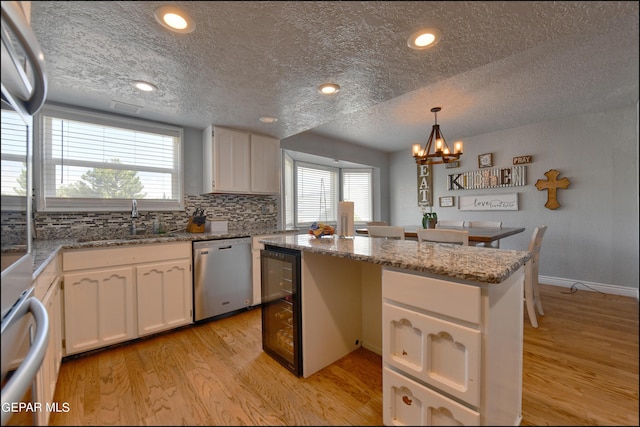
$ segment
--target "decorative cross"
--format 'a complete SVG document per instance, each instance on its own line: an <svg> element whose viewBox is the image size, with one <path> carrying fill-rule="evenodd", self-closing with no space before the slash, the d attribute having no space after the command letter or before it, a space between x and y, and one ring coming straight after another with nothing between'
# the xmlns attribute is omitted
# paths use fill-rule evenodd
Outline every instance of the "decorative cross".
<svg viewBox="0 0 640 427"><path fill-rule="evenodd" d="M548 190L548 197L545 206L546 207L552 210L557 209L560 205L557 200L557 188L564 189L569 188L570 182L566 177L559 180L556 179L560 173L559 171L552 169L543 174L549 179L547 180L538 180L535 185L538 190Z"/></svg>

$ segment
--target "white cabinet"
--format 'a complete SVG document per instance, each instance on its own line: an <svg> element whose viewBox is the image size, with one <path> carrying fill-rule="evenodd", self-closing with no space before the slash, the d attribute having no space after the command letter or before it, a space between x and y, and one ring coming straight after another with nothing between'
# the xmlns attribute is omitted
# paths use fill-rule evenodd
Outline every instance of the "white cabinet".
<svg viewBox="0 0 640 427"><path fill-rule="evenodd" d="M60 367L63 354L62 339L62 304L60 284L60 280L57 276L42 301L47 311L49 319L49 333L48 348L39 372L36 378L37 401L50 406L54 404L54 396ZM48 425L51 411L44 410L37 413L38 425Z"/></svg>
<svg viewBox="0 0 640 427"><path fill-rule="evenodd" d="M76 273L64 273L65 317L66 354L73 354L129 340L136 337L134 281L134 269L130 266L111 268L93 269Z"/></svg>
<svg viewBox="0 0 640 427"><path fill-rule="evenodd" d="M113 248L96 248L67 251L63 253L66 354L73 354L118 343L156 332L192 323L191 295L192 291L191 260L191 242L173 242L148 245L136 245Z"/></svg>
<svg viewBox="0 0 640 427"><path fill-rule="evenodd" d="M190 260L183 260L146 264L136 267L136 283L138 306L138 335L141 336L174 328L191 323L192 295Z"/></svg>
<svg viewBox="0 0 640 427"><path fill-rule="evenodd" d="M522 353L522 300L523 272L521 268L501 284L476 284L437 279L424 274L385 268L382 275L383 317L383 421L385 425L517 425L521 422L522 357L513 357ZM510 322L504 319L519 319Z"/></svg>
<svg viewBox="0 0 640 427"><path fill-rule="evenodd" d="M252 305L256 305L261 304L261 260L260 251L264 248L264 244L260 243L260 239L264 238L266 236L254 236L252 239L252 273L253 295Z"/></svg>
<svg viewBox="0 0 640 427"><path fill-rule="evenodd" d="M203 141L203 158L204 192L210 192L252 194L280 194L280 141L273 137L245 132L227 128L210 126L204 130Z"/></svg>
<svg viewBox="0 0 640 427"><path fill-rule="evenodd" d="M252 134L251 137L251 193L280 194L280 141L275 138L262 135Z"/></svg>

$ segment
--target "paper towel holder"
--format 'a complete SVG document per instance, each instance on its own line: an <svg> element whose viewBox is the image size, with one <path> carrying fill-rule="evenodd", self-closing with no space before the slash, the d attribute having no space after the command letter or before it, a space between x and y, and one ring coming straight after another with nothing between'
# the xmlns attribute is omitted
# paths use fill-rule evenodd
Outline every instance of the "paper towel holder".
<svg viewBox="0 0 640 427"><path fill-rule="evenodd" d="M347 238L352 239L354 238L353 221L353 202L346 202L342 201L344 202L340 202L338 212L339 212L338 225L338 238Z"/></svg>

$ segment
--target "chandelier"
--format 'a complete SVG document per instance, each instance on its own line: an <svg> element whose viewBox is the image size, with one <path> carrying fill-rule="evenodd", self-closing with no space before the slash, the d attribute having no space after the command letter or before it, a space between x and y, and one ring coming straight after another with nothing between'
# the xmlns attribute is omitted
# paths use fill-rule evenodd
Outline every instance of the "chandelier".
<svg viewBox="0 0 640 427"><path fill-rule="evenodd" d="M440 127L437 123L437 113L441 111L441 107L435 107L431 109L435 116L435 123L433 126L426 145L423 149L419 143L412 146L412 153L417 164L422 165L430 165L447 163L458 160L463 153L463 146L462 141L455 142L453 151L452 153L445 139L440 130Z"/></svg>

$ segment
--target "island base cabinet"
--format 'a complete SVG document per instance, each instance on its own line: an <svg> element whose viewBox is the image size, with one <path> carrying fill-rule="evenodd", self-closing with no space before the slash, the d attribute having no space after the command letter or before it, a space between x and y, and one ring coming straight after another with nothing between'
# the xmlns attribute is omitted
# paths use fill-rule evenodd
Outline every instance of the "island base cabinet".
<svg viewBox="0 0 640 427"><path fill-rule="evenodd" d="M388 426L403 425L423 426L480 425L480 414L475 411L436 392L386 367L383 367L383 423Z"/></svg>
<svg viewBox="0 0 640 427"><path fill-rule="evenodd" d="M462 400L475 407L480 405L481 334L479 330L463 326L391 304L385 303L383 307L383 341L389 344L385 348L386 352L383 357L386 363L428 384Z"/></svg>

